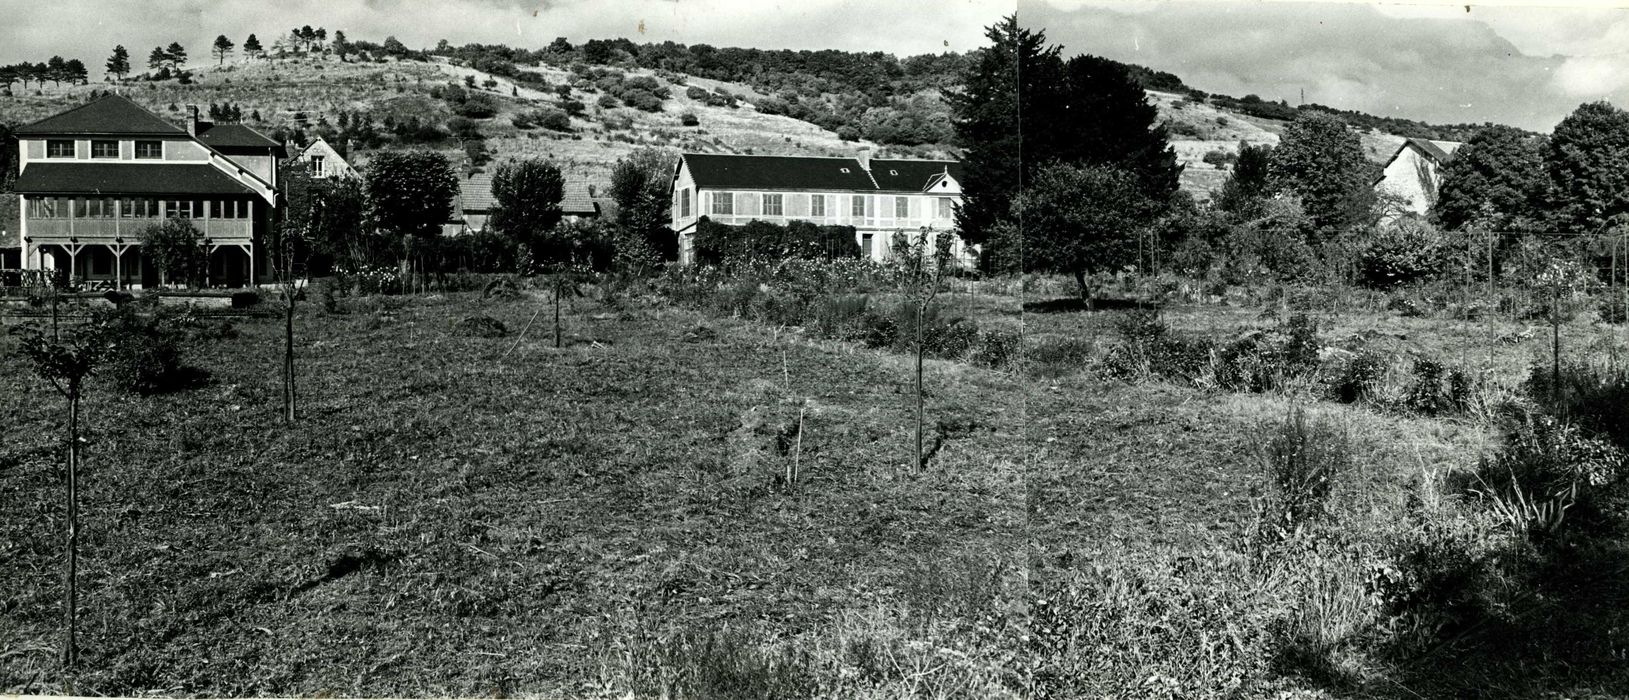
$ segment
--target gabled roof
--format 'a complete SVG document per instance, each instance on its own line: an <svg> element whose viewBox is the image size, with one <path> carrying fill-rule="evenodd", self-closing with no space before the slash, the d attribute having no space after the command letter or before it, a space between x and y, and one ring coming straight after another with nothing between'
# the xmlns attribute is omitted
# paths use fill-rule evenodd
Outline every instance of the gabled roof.
<svg viewBox="0 0 1629 700"><path fill-rule="evenodd" d="M208 163L186 164L172 163L156 164L63 163L35 162L25 167L15 184L15 191L24 194L98 194L107 196L128 195L225 195L258 194L252 189Z"/></svg>
<svg viewBox="0 0 1629 700"><path fill-rule="evenodd" d="M681 156L683 164L687 166L698 188L785 190L877 191L878 187L854 158L787 156L754 156L686 153Z"/></svg>
<svg viewBox="0 0 1629 700"><path fill-rule="evenodd" d="M593 216L598 214L597 204L590 195L587 183L581 180L568 180L565 184L561 207L563 214L581 216Z"/></svg>
<svg viewBox="0 0 1629 700"><path fill-rule="evenodd" d="M18 135L93 135L168 136L187 136L186 130L172 124L124 97L116 94L109 94L78 107L18 128L13 132Z"/></svg>
<svg viewBox="0 0 1629 700"><path fill-rule="evenodd" d="M267 137L252 128L239 124L217 124L209 122L198 122L197 140L219 150L245 148L282 150L282 144Z"/></svg>
<svg viewBox="0 0 1629 700"><path fill-rule="evenodd" d="M952 178L960 180L960 164L954 162L919 160L884 160L872 159L871 164L871 175L881 191L897 191L922 192L934 185L947 170Z"/></svg>
<svg viewBox="0 0 1629 700"><path fill-rule="evenodd" d="M1440 163L1445 164L1452 161L1454 153L1461 144L1457 142L1443 141L1436 141L1420 138L1408 138L1406 143L1419 149L1427 155Z"/></svg>

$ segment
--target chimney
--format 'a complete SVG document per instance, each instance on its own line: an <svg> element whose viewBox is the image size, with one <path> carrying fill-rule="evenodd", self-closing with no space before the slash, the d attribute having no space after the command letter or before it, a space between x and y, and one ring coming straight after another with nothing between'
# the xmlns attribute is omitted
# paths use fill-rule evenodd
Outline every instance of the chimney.
<svg viewBox="0 0 1629 700"><path fill-rule="evenodd" d="M198 132L199 112L197 105L186 105L187 117L187 130L190 135L196 137Z"/></svg>
<svg viewBox="0 0 1629 700"><path fill-rule="evenodd" d="M857 149L856 158L863 170L870 172L871 150L869 146L862 146Z"/></svg>

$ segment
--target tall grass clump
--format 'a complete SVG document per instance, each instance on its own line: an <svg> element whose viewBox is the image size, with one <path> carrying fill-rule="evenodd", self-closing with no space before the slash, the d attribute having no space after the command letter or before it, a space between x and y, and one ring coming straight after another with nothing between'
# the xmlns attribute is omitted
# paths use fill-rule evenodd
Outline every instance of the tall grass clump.
<svg viewBox="0 0 1629 700"><path fill-rule="evenodd" d="M1257 552L1273 544L1298 537L1315 521L1325 517L1336 480L1351 471L1354 464L1350 432L1326 418L1309 417L1304 409L1298 406L1292 408L1283 419L1262 425L1257 432L1261 435L1255 448L1266 489L1257 499L1257 518L1252 539Z"/></svg>

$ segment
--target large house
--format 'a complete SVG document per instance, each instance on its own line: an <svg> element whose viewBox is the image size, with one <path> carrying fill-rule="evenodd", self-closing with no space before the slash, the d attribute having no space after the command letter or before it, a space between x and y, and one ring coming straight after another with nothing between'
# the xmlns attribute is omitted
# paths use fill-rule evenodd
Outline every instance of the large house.
<svg viewBox="0 0 1629 700"><path fill-rule="evenodd" d="M159 281L158 271L141 255L140 240L142 230L171 218L189 219L200 232L208 256L207 281L212 285L249 286L265 272L263 245L278 201L276 189L282 146L247 126L199 121L196 108L190 106L185 129L171 123L123 97L112 94L17 129L20 158L17 182L22 265L26 269L63 269L79 280L118 288L153 285Z"/></svg>
<svg viewBox="0 0 1629 700"><path fill-rule="evenodd" d="M766 156L683 153L674 174L671 225L678 237L681 265L695 262L694 236L701 217L732 226L755 220L781 224L800 219L820 225L845 225L855 227L856 242L864 256L879 261L888 259L894 232L954 229L954 209L961 199L960 164L953 161L871 159L869 149L860 149L855 157ZM957 237L955 255L965 263L970 255Z"/></svg>
<svg viewBox="0 0 1629 700"><path fill-rule="evenodd" d="M1425 216L1436 201L1441 181L1441 169L1452 160L1454 154L1463 143L1431 140L1419 138L1407 138L1383 167L1382 175L1373 184L1376 194L1394 197L1403 212Z"/></svg>

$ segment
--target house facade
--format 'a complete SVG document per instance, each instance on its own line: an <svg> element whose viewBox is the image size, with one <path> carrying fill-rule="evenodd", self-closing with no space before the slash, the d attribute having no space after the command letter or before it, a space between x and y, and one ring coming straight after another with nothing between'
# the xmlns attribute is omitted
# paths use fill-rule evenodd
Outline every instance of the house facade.
<svg viewBox="0 0 1629 700"><path fill-rule="evenodd" d="M960 164L953 161L871 159L868 149L862 149L853 157L760 156L683 153L674 173L671 227L678 237L681 265L695 262L694 235L702 217L725 225L740 225L756 220L779 224L800 220L818 225L853 225L862 256L879 261L890 259L892 238L896 232L914 233L923 229L950 230L955 228L954 212L961 199ZM971 263L973 253L956 238L954 256L965 264Z"/></svg>
<svg viewBox="0 0 1629 700"><path fill-rule="evenodd" d="M293 160L310 168L313 177L319 179L338 178L359 179L360 175L333 146L319 137L299 151Z"/></svg>
<svg viewBox="0 0 1629 700"><path fill-rule="evenodd" d="M1396 214L1409 213L1425 216L1435 203L1441 182L1441 170L1452 158L1462 143L1413 138L1404 141L1383 168L1382 174L1373 185L1377 195L1393 197L1401 210L1387 217L1394 218Z"/></svg>
<svg viewBox="0 0 1629 700"><path fill-rule="evenodd" d="M265 271L263 244L278 202L276 187L282 146L246 126L200 122L195 108L190 108L185 128L176 126L119 95L110 95L17 129L20 159L16 187L23 268L66 270L70 276L90 284L121 288L157 285L160 274L140 253L141 231L171 218L189 219L199 231L208 259L206 282L215 286L251 286Z"/></svg>

